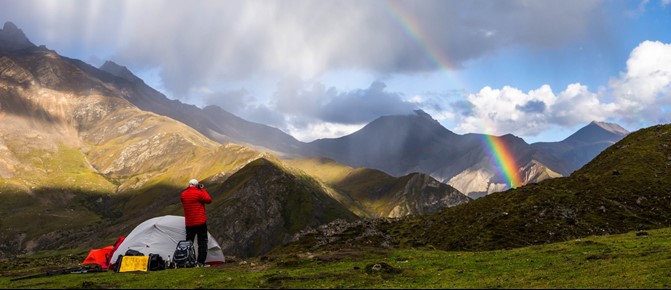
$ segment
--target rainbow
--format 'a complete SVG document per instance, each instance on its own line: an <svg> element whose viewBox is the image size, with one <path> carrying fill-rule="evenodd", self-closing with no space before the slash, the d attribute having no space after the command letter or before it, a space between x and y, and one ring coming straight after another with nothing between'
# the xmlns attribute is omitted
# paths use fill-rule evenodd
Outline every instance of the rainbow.
<svg viewBox="0 0 671 290"><path fill-rule="evenodd" d="M520 186L523 184L516 161L514 156L508 148L502 138L486 134L484 134L485 143L495 160L497 166L502 176L506 181L507 186L510 188L515 188Z"/></svg>
<svg viewBox="0 0 671 290"><path fill-rule="evenodd" d="M431 42L429 37L426 37L422 30L420 25L411 14L407 12L401 7L393 1L382 1L383 5L382 6L383 10L396 22L406 35L410 36L427 54L430 59L435 65L449 76L454 78L454 74L447 74L453 67L448 60L432 42Z"/></svg>
<svg viewBox="0 0 671 290"><path fill-rule="evenodd" d="M382 9L398 24L405 34L412 38L426 53L429 58L436 66L440 70L450 79L457 88L463 88L463 85L459 86L461 83L451 71L454 67L437 46L432 43L422 30L420 24L411 13L406 11L394 1L382 1ZM485 142L489 151L491 156L495 159L498 170L502 178L506 180L506 183L509 188L514 188L523 184L515 158L501 138L485 134Z"/></svg>

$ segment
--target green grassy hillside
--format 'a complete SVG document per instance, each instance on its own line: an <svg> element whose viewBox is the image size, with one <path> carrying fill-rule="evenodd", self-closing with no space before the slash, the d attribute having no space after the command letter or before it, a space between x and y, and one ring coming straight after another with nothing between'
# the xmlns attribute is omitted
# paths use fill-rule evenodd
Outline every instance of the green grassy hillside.
<svg viewBox="0 0 671 290"><path fill-rule="evenodd" d="M246 260L228 260L227 264L206 268L174 269L153 272L119 273L113 272L70 274L11 281L18 278L76 266L84 259L86 253L60 252L26 257L0 263L0 289L71 289L75 288L136 289L185 289L282 288L305 289L348 288L363 289L444 289L483 288L554 289L599 288L668 289L671 285L671 270L668 266L671 258L671 227L643 232L635 232L606 236L592 236L558 243L505 250L466 252L423 249L406 249L388 250L364 248L352 248L333 251L304 252L287 255L269 255Z"/></svg>
<svg viewBox="0 0 671 290"><path fill-rule="evenodd" d="M425 245L448 250L480 250L508 248L570 240L591 235L606 235L671 226L671 125L659 125L632 133L600 154L591 162L568 177L554 179L491 195L462 206L447 209L436 215L419 217L395 224L388 230L397 233L399 245Z"/></svg>

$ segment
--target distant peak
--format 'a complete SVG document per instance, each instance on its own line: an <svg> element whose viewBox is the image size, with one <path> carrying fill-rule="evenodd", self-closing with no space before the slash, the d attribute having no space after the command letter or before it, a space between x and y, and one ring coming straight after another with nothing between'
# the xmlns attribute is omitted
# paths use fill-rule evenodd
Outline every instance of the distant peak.
<svg viewBox="0 0 671 290"><path fill-rule="evenodd" d="M630 133L629 131L623 128L617 124L599 121L592 121L589 125L596 126L597 126L602 129L619 135L626 135Z"/></svg>
<svg viewBox="0 0 671 290"><path fill-rule="evenodd" d="M32 48L36 46L31 42L30 42L21 29L18 28L14 23L7 21L4 25L0 32L0 50L9 51L14 51L23 49L28 48Z"/></svg>
<svg viewBox="0 0 671 290"><path fill-rule="evenodd" d="M141 79L136 76L129 70L124 66L119 65L112 61L108 60L102 65L99 69L107 72L113 75L124 79L134 83L144 83Z"/></svg>
<svg viewBox="0 0 671 290"><path fill-rule="evenodd" d="M107 60L100 68L100 69L105 70L110 70L117 71L126 70L128 69L124 66L119 65L113 61Z"/></svg>
<svg viewBox="0 0 671 290"><path fill-rule="evenodd" d="M432 118L429 114L422 110L421 109L417 109L417 110L412 111L419 116L431 118L432 120Z"/></svg>
<svg viewBox="0 0 671 290"><path fill-rule="evenodd" d="M16 31L20 31L20 29L13 23L14 22L6 21L3 27L3 31L10 32Z"/></svg>
<svg viewBox="0 0 671 290"><path fill-rule="evenodd" d="M573 134L562 141L563 142L579 142L584 143L607 142L617 142L625 136L629 134L627 130L616 124L596 121L593 121L577 131Z"/></svg>

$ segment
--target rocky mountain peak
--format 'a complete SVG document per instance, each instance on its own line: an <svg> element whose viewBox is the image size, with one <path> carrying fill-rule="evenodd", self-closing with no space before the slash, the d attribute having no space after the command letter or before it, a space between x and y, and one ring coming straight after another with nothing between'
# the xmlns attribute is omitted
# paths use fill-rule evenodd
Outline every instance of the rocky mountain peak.
<svg viewBox="0 0 671 290"><path fill-rule="evenodd" d="M141 79L132 73L127 67L119 65L112 61L107 60L99 69L105 71L113 75L124 79L129 81L133 83L144 83Z"/></svg>
<svg viewBox="0 0 671 290"><path fill-rule="evenodd" d="M616 124L612 123L594 121L582 128L564 140L565 141L572 142L587 143L602 142L605 140L613 142L613 141L617 141L630 133L627 130Z"/></svg>
<svg viewBox="0 0 671 290"><path fill-rule="evenodd" d="M29 48L36 47L32 42L30 42L21 29L20 29L13 23L8 21L4 23L3 29L0 30L0 51L14 51Z"/></svg>
<svg viewBox="0 0 671 290"><path fill-rule="evenodd" d="M623 128L619 125L614 123L603 122L597 121L593 121L588 125L596 126L600 127L600 128L618 135L622 135L623 136L629 134L629 131Z"/></svg>

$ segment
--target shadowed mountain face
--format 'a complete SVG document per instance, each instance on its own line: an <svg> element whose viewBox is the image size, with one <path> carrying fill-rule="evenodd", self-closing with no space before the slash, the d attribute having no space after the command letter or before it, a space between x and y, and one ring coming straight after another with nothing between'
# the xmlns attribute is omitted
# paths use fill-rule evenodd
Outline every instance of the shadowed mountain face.
<svg viewBox="0 0 671 290"><path fill-rule="evenodd" d="M214 204L208 211L208 227L213 235L218 237L224 253L241 257L259 256L290 241L296 233L306 228L325 224L336 219L355 220L359 218L327 194L317 181L306 176L299 176L291 174L266 159L258 159L234 174L213 194Z"/></svg>
<svg viewBox="0 0 671 290"><path fill-rule="evenodd" d="M95 247L114 242L118 236L127 234L136 225L149 218L166 214L182 214L179 194L189 179L196 178L205 183L215 199L210 208L211 229L230 251L227 255L259 255L285 242L298 231L337 219L349 220L360 217L422 213L468 201L467 197L429 178L398 178L389 176L379 179L372 171L360 170L359 178L372 181L366 188L341 182L336 184L346 189L334 188L319 177L287 166L275 155L233 143L220 143L205 136L193 128L172 118L144 110L141 106L169 112L180 112L182 117L203 115L204 110L214 115L197 118L193 126L200 128L230 128L242 136L249 132L271 135L280 130L256 125L233 118L224 111L214 107L203 110L166 99L130 73L127 69L108 62L101 70L80 61L63 57L48 49L26 44L27 38L11 24L6 24L0 35L6 42L0 50L0 216L0 259L20 254L63 247ZM385 200L383 210L358 206L354 198L367 190L374 192L392 192L395 199ZM456 199L445 202L444 191L457 195Z"/></svg>

